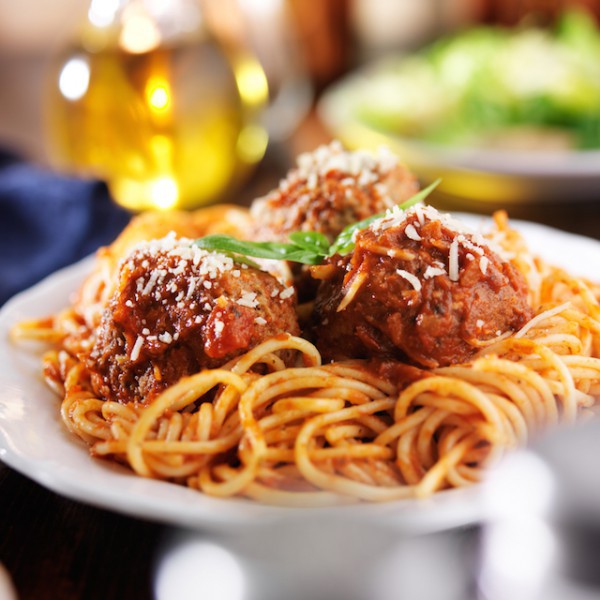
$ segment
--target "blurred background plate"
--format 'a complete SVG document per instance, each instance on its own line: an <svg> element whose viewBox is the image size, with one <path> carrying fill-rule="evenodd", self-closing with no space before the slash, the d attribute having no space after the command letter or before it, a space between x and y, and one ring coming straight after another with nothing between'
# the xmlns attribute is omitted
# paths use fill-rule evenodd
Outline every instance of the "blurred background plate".
<svg viewBox="0 0 600 600"><path fill-rule="evenodd" d="M571 200L598 200L597 190L600 185L600 150L513 150L443 146L401 136L366 122L360 115L359 105L364 102L379 66L375 64L360 69L340 80L323 94L318 106L319 115L330 132L350 148L374 148L384 144L389 147L426 183L440 177L442 181L438 189L441 194L467 202L503 204L553 202L565 202Z"/></svg>

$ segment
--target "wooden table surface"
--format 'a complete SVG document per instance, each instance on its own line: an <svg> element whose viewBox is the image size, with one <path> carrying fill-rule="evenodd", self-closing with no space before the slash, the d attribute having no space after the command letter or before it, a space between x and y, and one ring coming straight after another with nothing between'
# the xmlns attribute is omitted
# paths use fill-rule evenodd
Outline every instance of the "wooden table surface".
<svg viewBox="0 0 600 600"><path fill-rule="evenodd" d="M154 568L163 544L174 532L168 526L136 519L69 500L47 490L0 463L0 561L10 573L19 598L23 600L60 599L108 599L113 598L144 599L152 597ZM570 202L562 204L511 207L510 216L539 222L600 240L600 189L597 202ZM272 187L284 173L290 156L326 137L316 122L309 122L288 155L272 154L247 190L247 196L264 192ZM484 206L481 212L489 212L489 208ZM447 208L465 209L459 205Z"/></svg>

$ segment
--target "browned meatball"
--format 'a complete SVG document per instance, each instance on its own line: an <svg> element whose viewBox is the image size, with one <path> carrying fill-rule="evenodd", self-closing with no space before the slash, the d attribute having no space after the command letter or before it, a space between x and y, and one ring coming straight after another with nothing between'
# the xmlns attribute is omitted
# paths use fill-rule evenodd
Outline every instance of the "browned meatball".
<svg viewBox="0 0 600 600"><path fill-rule="evenodd" d="M365 150L350 152L344 150L338 141L318 148L313 152L299 155L296 169L291 170L279 187L266 196L253 202L251 209L256 239L287 242L289 234L295 231L317 231L324 234L331 243L346 226L382 212L414 195L419 189L418 181L395 156L382 147L376 154ZM314 299L317 285L311 278L306 267L292 263L291 270L300 301L304 302Z"/></svg>
<svg viewBox="0 0 600 600"><path fill-rule="evenodd" d="M394 155L382 148L376 153L361 150L353 152L344 151L339 142L333 142L329 145L320 147L313 152L299 155L296 169L291 170L279 187L264 197L254 201L251 208L251 215L255 222L256 239L286 241L289 233L296 231L320 231L332 241L347 225L384 211L414 195L420 189L417 180L399 161Z"/></svg>
<svg viewBox="0 0 600 600"><path fill-rule="evenodd" d="M461 224L429 207L417 206L405 212L396 209L357 234L354 252L344 257L336 256L318 270L325 279L320 286L315 304L316 338L321 352L329 359L372 357L397 358L425 367L447 365L467 361L484 342L521 328L534 314L527 302L526 284L517 269L493 251L481 235L468 232Z"/></svg>
<svg viewBox="0 0 600 600"><path fill-rule="evenodd" d="M218 367L267 339L283 332L298 334L299 330L294 306L295 301L293 288L285 288L270 274L235 262L225 255L199 249L188 239L177 240L173 234L162 239L140 244L124 261L120 268L118 286L103 314L97 337L89 355L83 357L91 372L94 389L100 396L126 402L149 402L161 391L181 378L207 368Z"/></svg>

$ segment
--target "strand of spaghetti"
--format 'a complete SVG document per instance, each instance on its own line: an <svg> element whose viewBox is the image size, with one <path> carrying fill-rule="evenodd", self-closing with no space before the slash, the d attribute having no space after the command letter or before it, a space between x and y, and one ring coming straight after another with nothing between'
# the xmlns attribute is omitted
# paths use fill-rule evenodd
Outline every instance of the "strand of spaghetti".
<svg viewBox="0 0 600 600"><path fill-rule="evenodd" d="M232 372L239 374L246 372L264 355L283 350L299 350L305 358L305 365L315 367L321 365L321 358L320 354L313 344L302 338L286 334L281 334L263 342L247 352L234 362L231 368Z"/></svg>
<svg viewBox="0 0 600 600"><path fill-rule="evenodd" d="M266 415L259 420L259 427L265 432L275 429L280 429L286 427L291 422L302 421L312 414L312 412L300 410L291 410L284 413L274 413Z"/></svg>
<svg viewBox="0 0 600 600"><path fill-rule="evenodd" d="M64 373L68 371L74 365L63 371L63 361L61 361L60 356L61 351L54 350L44 353L42 360L44 381L53 392L60 398L64 398L66 391L65 393L64 381L65 377Z"/></svg>
<svg viewBox="0 0 600 600"><path fill-rule="evenodd" d="M505 375L500 372L495 373L485 372L480 370L476 371L471 367L447 367L435 370L440 374L465 380L475 385L483 385L489 390L497 390L509 399L513 403L517 406L518 410L522 413L528 426L534 426L542 422L541 414L539 418L535 410L538 404L526 391L523 387L518 385Z"/></svg>
<svg viewBox="0 0 600 600"><path fill-rule="evenodd" d="M375 440L375 443L383 446L392 444L395 440L401 436L406 432L419 426L436 410L431 407L424 407L404 417L379 434Z"/></svg>
<svg viewBox="0 0 600 600"><path fill-rule="evenodd" d="M242 434L241 428L231 433L227 436L218 438L213 440L191 441L186 441L174 440L170 441L162 440L147 440L141 443L142 452L165 453L200 454L209 454L213 455L223 453L237 446Z"/></svg>
<svg viewBox="0 0 600 600"><path fill-rule="evenodd" d="M291 426L286 426L281 429L270 429L265 432L265 439L268 446L275 445L279 447L283 444L293 444L300 429L300 425L293 425Z"/></svg>
<svg viewBox="0 0 600 600"><path fill-rule="evenodd" d="M445 397L443 399L444 409L449 412L464 416L474 415L478 413L477 408L464 400ZM418 405L422 407L428 407L439 408L441 399L440 395L432 391L427 391L419 394L418 399Z"/></svg>
<svg viewBox="0 0 600 600"><path fill-rule="evenodd" d="M440 395L438 407L443 410L445 397L450 396L458 397L476 408L492 426L495 433L491 442L503 443L506 439L505 426L497 407L489 400L483 392L467 382L439 376L433 376L416 381L402 391L397 402L394 413L396 422L407 414L409 406L414 403L418 404L418 397L423 392L434 392Z"/></svg>
<svg viewBox="0 0 600 600"><path fill-rule="evenodd" d="M434 436L437 430L450 413L444 410L437 410L428 416L417 431L416 444L417 453L420 458L421 463L425 469L429 468L435 461L434 451L435 443Z"/></svg>
<svg viewBox="0 0 600 600"><path fill-rule="evenodd" d="M519 331L515 333L513 337L516 338L524 337L529 330L536 327L545 320L562 312L571 307L571 302L569 301L544 311L538 314L526 323Z"/></svg>
<svg viewBox="0 0 600 600"><path fill-rule="evenodd" d="M343 424L339 425L334 425L328 428L324 433L325 438L329 444L334 445L340 441L347 438L362 438L373 437L373 432L369 428L356 424Z"/></svg>
<svg viewBox="0 0 600 600"><path fill-rule="evenodd" d="M200 470L197 480L199 489L210 495L218 497L229 497L243 493L247 488L255 479L259 464L259 460L250 458L246 462L242 467L231 471L230 475L220 481L215 481L212 476L211 471L212 466L210 463ZM215 465L215 475L219 476L219 472L218 468L224 465ZM261 454L261 459L264 455L264 450Z"/></svg>
<svg viewBox="0 0 600 600"><path fill-rule="evenodd" d="M112 440L102 441L98 441L91 446L90 451L93 456L104 456L125 454L127 446L127 439L120 439L116 440Z"/></svg>
<svg viewBox="0 0 600 600"><path fill-rule="evenodd" d="M368 462L371 472L371 473L378 485L390 487L404 485L404 482L401 478L399 472L395 469L393 463L390 461L372 460Z"/></svg>
<svg viewBox="0 0 600 600"><path fill-rule="evenodd" d="M357 422L367 427L377 435L382 433L389 428L392 418L388 411L379 415L363 414L356 418Z"/></svg>
<svg viewBox="0 0 600 600"><path fill-rule="evenodd" d="M330 412L342 409L345 405L344 399L332 398L298 397L293 397L287 397L277 401L272 405L271 410L276 413L286 412L292 410L300 410L314 412Z"/></svg>
<svg viewBox="0 0 600 600"><path fill-rule="evenodd" d="M129 437L131 428L127 428L127 426L123 424L123 422L118 421L114 421L110 423L110 432L112 439L117 440L125 440Z"/></svg>
<svg viewBox="0 0 600 600"><path fill-rule="evenodd" d="M561 359L569 368L574 367L585 368L593 372L597 372L600 371L600 358L591 356L570 356L562 356Z"/></svg>
<svg viewBox="0 0 600 600"><path fill-rule="evenodd" d="M373 443L363 443L359 444L346 444L342 446L338 446L325 448L312 449L308 451L310 459L316 461L322 461L334 458L349 459L366 459L364 458L390 460L393 456L391 449L387 447L383 447Z"/></svg>
<svg viewBox="0 0 600 600"><path fill-rule="evenodd" d="M9 334L10 339L14 342L22 340L31 340L54 343L58 343L64 338L65 334L57 329L55 325L55 318L51 318L25 320L16 324L10 329Z"/></svg>
<svg viewBox="0 0 600 600"><path fill-rule="evenodd" d="M376 486L376 479L373 473L368 469L364 463L366 461L361 461L361 463L344 461L344 462L336 466L337 474L342 476L349 480L363 484L372 486Z"/></svg>
<svg viewBox="0 0 600 600"><path fill-rule="evenodd" d="M597 335L600 334L600 320L591 316L575 310L567 310L564 314L565 318L577 323L581 326Z"/></svg>
<svg viewBox="0 0 600 600"><path fill-rule="evenodd" d="M509 345L518 352L522 352L528 355L537 355L546 362L547 367L554 370L557 374L562 386L563 391L560 395L562 398L562 418L568 422L572 422L576 419L577 409L576 391L573 380L569 371L557 355L548 348L531 340L519 339L512 339Z"/></svg>
<svg viewBox="0 0 600 600"><path fill-rule="evenodd" d="M199 475L198 482L203 491L220 496L228 496L240 493L254 480L258 469L267 452L267 444L258 420L254 417L254 409L267 403L278 393L278 389L283 386L290 387L286 381L281 382L281 372L275 372L254 381L244 390L240 397L238 405L238 412L243 433L239 446L238 454L243 466L236 471L236 475L222 482L215 482L212 478L208 468L202 470ZM298 371L303 369L290 369L283 372ZM306 370L319 370L307 367ZM267 389L271 395L266 394ZM292 340L292 335L287 337ZM279 380L281 383L273 383Z"/></svg>
<svg viewBox="0 0 600 600"><path fill-rule="evenodd" d="M321 388L308 394L309 397L317 396L321 398L327 398L342 399L351 404L363 404L371 401L371 398L366 394L360 391L349 388L343 388L338 387L334 388Z"/></svg>
<svg viewBox="0 0 600 600"><path fill-rule="evenodd" d="M541 401L540 405L545 410L541 413L544 418L543 423L546 425L552 425L558 423L559 415L555 399L549 386L547 381L536 372L518 363L493 356L485 356L476 360L473 364L473 369L489 372L499 372L505 375L514 377L519 382L524 382L537 392Z"/></svg>
<svg viewBox="0 0 600 600"><path fill-rule="evenodd" d="M310 367L290 368L282 372L270 373L253 382L248 388L243 397L247 407L257 408L266 404L276 397L286 394L290 394L297 390L340 387L355 389L364 393L373 398L382 397L382 393L376 388L360 381L350 380L332 375L322 368Z"/></svg>
<svg viewBox="0 0 600 600"><path fill-rule="evenodd" d="M442 456L434 466L430 468L419 483L415 486L415 495L420 498L428 497L441 487L451 467L457 464L470 449L481 441L478 435L474 433L469 435L456 445L447 453Z"/></svg>
<svg viewBox="0 0 600 600"><path fill-rule="evenodd" d="M178 410L206 393L220 383L234 386L240 393L246 388L246 384L241 377L229 371L218 370L206 371L184 378L174 385L163 392L146 408L141 413L139 419L132 430L127 447L127 455L129 463L138 474L148 477L152 475L151 470L147 467L143 457L143 442L153 422L167 410Z"/></svg>
<svg viewBox="0 0 600 600"><path fill-rule="evenodd" d="M102 405L102 414L105 419L109 421L113 419L119 419L133 424L138 419L138 412L130 405L124 404L114 401L104 401Z"/></svg>
<svg viewBox="0 0 600 600"><path fill-rule="evenodd" d="M553 352L563 355L574 354L583 354L583 346L581 338L571 334L559 333L553 333L545 336L535 338L535 342L540 345L551 348Z"/></svg>
<svg viewBox="0 0 600 600"><path fill-rule="evenodd" d="M378 459L389 460L393 457L393 453L390 448L366 443L359 444L346 444L341 446L322 448L314 448L307 450L310 460L317 463L334 459L342 459L346 461L370 459ZM271 448L266 449L264 456L264 461L270 461L274 463L285 462L293 463L295 458L295 448Z"/></svg>
<svg viewBox="0 0 600 600"><path fill-rule="evenodd" d="M397 440L396 449L396 464L402 476L408 485L416 485L423 477L425 470L423 466L420 462L416 446L416 441L419 429L413 428L403 433Z"/></svg>
<svg viewBox="0 0 600 600"><path fill-rule="evenodd" d="M264 361L265 357L276 357L276 362L270 361L272 366L279 370L285 366L282 360L274 355L274 352L294 350L300 351L304 355L306 364L318 367L321 363L320 355L315 347L306 340L287 334L282 334L260 344L225 367L229 367L234 373L241 374L246 373L256 364ZM232 405L239 399L234 396L233 390L226 390L219 397L215 405L215 423L220 426L223 422L227 413Z"/></svg>
<svg viewBox="0 0 600 600"><path fill-rule="evenodd" d="M445 478L449 486L454 488L467 487L481 481L483 474L483 469L479 468L467 467L464 463L449 466ZM465 454L464 461L468 460Z"/></svg>
<svg viewBox="0 0 600 600"><path fill-rule="evenodd" d="M237 407L240 395L236 388L232 386L226 386L220 390L213 402L213 423L215 428L219 430L223 428L226 421L232 414L237 415ZM247 374L243 374L248 383L251 376Z"/></svg>
<svg viewBox="0 0 600 600"><path fill-rule="evenodd" d="M364 382L375 388L379 389L383 394L390 396L397 393L396 386L392 383L369 371L363 365L354 363L350 364L346 363L330 363L322 367L327 371L344 378L359 380Z"/></svg>
<svg viewBox="0 0 600 600"><path fill-rule="evenodd" d="M80 383L84 369L83 365L77 363L68 373L65 382L65 396L61 404L61 418L70 431L85 441L90 444L95 442L97 438L94 434L94 431L88 432L87 428L84 424L85 420L85 411L78 410L79 405L88 401L98 401L94 394L90 392L83 386Z"/></svg>
<svg viewBox="0 0 600 600"><path fill-rule="evenodd" d="M571 294L582 301L586 310L595 321L600 321L600 306L597 299L587 284L580 278L575 278L568 274L563 270L555 269L553 276L546 283L551 284L554 280L564 283L568 288Z"/></svg>
<svg viewBox="0 0 600 600"><path fill-rule="evenodd" d="M516 446L520 444L526 444L529 436L528 428L528 424L524 416L515 405L511 399L496 393L488 392L488 396L500 410L504 416L507 424L507 428L511 435L511 440L506 443L507 446Z"/></svg>
<svg viewBox="0 0 600 600"><path fill-rule="evenodd" d="M362 271L362 263L358 270L354 272L352 280L344 283L344 296L341 301L336 310L339 312L345 309L350 304L361 287L367 279L367 273Z"/></svg>
<svg viewBox="0 0 600 600"><path fill-rule="evenodd" d="M392 488L382 488L353 481L335 474L323 473L313 465L308 451L311 439L316 431L329 424L338 421L345 421L363 413L371 413L390 409L394 402L391 398L381 400L374 400L371 404L349 407L337 412L316 416L306 422L299 433L295 446L296 452L296 463L303 476L310 482L322 489L357 497L365 500L380 501L412 497L414 491L408 486Z"/></svg>
<svg viewBox="0 0 600 600"><path fill-rule="evenodd" d="M110 431L102 417L101 411L103 402L95 398L85 398L77 401L71 413L72 420L77 423L79 430L86 433L93 438L106 439L110 438Z"/></svg>
<svg viewBox="0 0 600 600"><path fill-rule="evenodd" d="M160 455L149 455L145 459L150 469L159 477L165 479L177 479L187 477L197 472L205 461L204 457L193 460L188 460L179 464L167 464Z"/></svg>
<svg viewBox="0 0 600 600"><path fill-rule="evenodd" d="M175 411L166 422L167 422L167 427L165 433L164 439L167 441L178 441L183 431L183 417L181 413Z"/></svg>
<svg viewBox="0 0 600 600"><path fill-rule="evenodd" d="M542 374L547 381L549 387L556 399L564 393L564 385L561 380L556 377L556 373L549 370L549 366L547 362L542 359L535 359L527 358L521 362L526 367ZM577 376L577 373L571 367L566 366L573 381L574 389L574 400L577 407L588 402L587 391L581 387L583 383ZM558 355L562 363L563 355Z"/></svg>
<svg viewBox="0 0 600 600"><path fill-rule="evenodd" d="M279 506L298 507L330 507L354 503L357 501L347 496L325 491L289 491L268 487L254 480L245 490L244 494L249 497L266 504ZM230 468L223 464L220 468L220 474L225 477Z"/></svg>

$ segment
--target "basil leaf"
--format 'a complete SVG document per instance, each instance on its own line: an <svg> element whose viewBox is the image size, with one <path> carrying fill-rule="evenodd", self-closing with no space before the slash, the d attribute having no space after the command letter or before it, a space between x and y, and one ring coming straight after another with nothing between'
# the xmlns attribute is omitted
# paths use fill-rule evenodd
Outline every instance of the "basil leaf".
<svg viewBox="0 0 600 600"><path fill-rule="evenodd" d="M225 251L260 258L275 259L279 260L285 257L289 250L289 245L273 242L248 242L223 234L214 234L197 239L194 243L199 247L206 250Z"/></svg>
<svg viewBox="0 0 600 600"><path fill-rule="evenodd" d="M381 213L369 217L346 227L331 245L325 235L319 232L311 231L299 231L289 234L290 243L272 242L258 242L246 241L222 234L214 234L195 240L194 244L203 249L221 252L230 256L238 262L247 264L254 267L259 267L253 262L245 257L251 257L275 260L286 260L306 264L313 265L322 263L324 259L337 253L344 255L352 251L355 245L353 238L356 232L367 227L376 220L382 217L387 213ZM405 210L426 198L439 183L439 179L398 206L401 210Z"/></svg>
<svg viewBox="0 0 600 600"><path fill-rule="evenodd" d="M222 234L214 234L195 240L194 244L203 249L216 251L251 257L276 260L288 260L308 264L317 264L321 262L325 254L305 249L293 244L274 242L254 242L239 240L230 236Z"/></svg>
<svg viewBox="0 0 600 600"><path fill-rule="evenodd" d="M330 243L327 237L323 234L316 231L297 231L289 234L289 238L292 243L301 248L326 256L329 251Z"/></svg>

